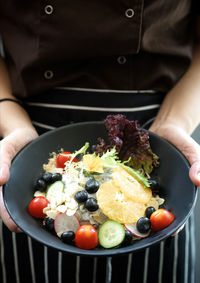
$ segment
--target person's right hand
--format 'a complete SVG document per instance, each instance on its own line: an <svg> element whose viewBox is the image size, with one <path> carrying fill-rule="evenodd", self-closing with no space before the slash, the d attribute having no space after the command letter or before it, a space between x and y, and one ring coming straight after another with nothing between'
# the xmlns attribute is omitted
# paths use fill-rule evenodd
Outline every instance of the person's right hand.
<svg viewBox="0 0 200 283"><path fill-rule="evenodd" d="M38 136L37 132L32 128L18 128L10 133L10 134L0 141L0 216L2 219L4 223L11 231L15 232L19 232L20 230L13 221L9 215L4 205L2 190L2 185L3 185L8 181L10 174L9 172L10 170L11 163L16 154L26 145L33 140Z"/></svg>

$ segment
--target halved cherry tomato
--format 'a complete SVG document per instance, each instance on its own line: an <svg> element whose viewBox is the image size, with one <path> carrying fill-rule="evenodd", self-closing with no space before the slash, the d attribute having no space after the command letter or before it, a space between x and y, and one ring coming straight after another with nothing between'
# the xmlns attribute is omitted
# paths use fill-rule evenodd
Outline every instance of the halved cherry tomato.
<svg viewBox="0 0 200 283"><path fill-rule="evenodd" d="M70 161L71 159L71 155L73 155L69 152L60 152L62 153L58 154L56 162L58 168L65 168L65 162ZM74 157L72 161L74 162L77 162L77 159L75 158Z"/></svg>
<svg viewBox="0 0 200 283"><path fill-rule="evenodd" d="M29 205L28 210L31 215L36 218L44 218L46 216L43 212L43 209L48 206L49 202L46 198L42 196L38 196L33 199L32 200Z"/></svg>
<svg viewBox="0 0 200 283"><path fill-rule="evenodd" d="M151 215L150 219L152 230L157 231L159 231L165 228L171 224L174 220L175 218L173 214L169 211L165 209L159 209L155 211L154 211Z"/></svg>
<svg viewBox="0 0 200 283"><path fill-rule="evenodd" d="M79 227L76 233L75 238L75 245L80 248L83 249L91 249L95 248L98 244L98 235L96 229L91 225L87 224Z"/></svg>

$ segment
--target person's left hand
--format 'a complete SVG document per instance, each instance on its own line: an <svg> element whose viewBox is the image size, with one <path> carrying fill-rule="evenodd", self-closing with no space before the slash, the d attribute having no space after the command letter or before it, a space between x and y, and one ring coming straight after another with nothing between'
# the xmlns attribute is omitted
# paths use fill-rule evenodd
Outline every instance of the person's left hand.
<svg viewBox="0 0 200 283"><path fill-rule="evenodd" d="M149 130L155 133L164 138L174 145L179 151L181 151L188 161L191 167L189 173L190 178L192 181L196 186L200 186L200 145L182 129L181 128L174 125L170 124L163 125L158 128L155 128L153 123Z"/></svg>
<svg viewBox="0 0 200 283"><path fill-rule="evenodd" d="M164 125L164 124L158 128L159 127L154 127L153 123L149 130L155 133L164 138L174 145L179 151L181 151L188 161L191 167L189 173L189 174L191 180L196 186L200 186L200 145L182 129L181 128L174 125L168 124ZM184 228L185 224L183 224L172 236L176 235Z"/></svg>

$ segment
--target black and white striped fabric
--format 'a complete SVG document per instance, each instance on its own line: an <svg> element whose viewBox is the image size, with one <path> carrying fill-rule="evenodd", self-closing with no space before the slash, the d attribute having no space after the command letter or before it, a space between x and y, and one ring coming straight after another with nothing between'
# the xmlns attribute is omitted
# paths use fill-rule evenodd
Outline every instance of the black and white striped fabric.
<svg viewBox="0 0 200 283"><path fill-rule="evenodd" d="M139 252L122 256L92 258L76 256L62 253L42 245L29 237L22 233L18 234L9 232L7 228L1 223L0 224L1 265L0 266L0 282L7 283L103 283L194 283L195 242L194 235L194 221L192 216L186 224L184 229L175 237L171 237L157 245ZM26 107L34 124L40 134L66 124L77 122L93 120L102 120L109 114L123 113L130 119L137 119L142 127L148 128L156 115L162 101L164 95L151 90L145 91L131 91L103 90L68 88L64 87L55 89L39 96L26 101Z"/></svg>
<svg viewBox="0 0 200 283"><path fill-rule="evenodd" d="M175 283L194 283L194 257L195 253L194 228L193 218L192 216L186 224L185 229L176 236L169 238L164 242L140 252L123 256L103 258L93 258L77 257L59 252L41 245L24 234L18 234L9 232L5 226L0 222L1 265L0 266L0 282L5 283L61 283L65 282L72 283L83 283L87 282L92 283Z"/></svg>
<svg viewBox="0 0 200 283"><path fill-rule="evenodd" d="M38 97L34 97L26 101L26 106L27 110L30 114L33 123L39 131L51 130L63 125L76 122L102 120L109 114L114 114L121 113L126 115L130 119L139 120L141 126L151 123L157 112L164 97L164 93L159 93L152 90L129 91L125 90L83 89L70 87L59 87L42 94Z"/></svg>

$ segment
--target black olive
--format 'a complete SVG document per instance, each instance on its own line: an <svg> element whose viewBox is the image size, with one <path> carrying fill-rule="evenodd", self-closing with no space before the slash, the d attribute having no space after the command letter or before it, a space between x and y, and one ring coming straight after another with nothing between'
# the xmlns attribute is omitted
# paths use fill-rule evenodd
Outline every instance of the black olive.
<svg viewBox="0 0 200 283"><path fill-rule="evenodd" d="M133 237L132 233L128 230L125 230L125 236L124 240L122 244L123 246L127 246L131 244Z"/></svg>
<svg viewBox="0 0 200 283"><path fill-rule="evenodd" d="M140 217L142 218L139 218L136 224L136 226L139 232L142 233L147 233L151 227L151 223L149 219L150 218L144 217Z"/></svg>
<svg viewBox="0 0 200 283"><path fill-rule="evenodd" d="M150 187L151 189L154 193L158 193L160 189L160 184L154 179L149 179Z"/></svg>
<svg viewBox="0 0 200 283"><path fill-rule="evenodd" d="M75 200L79 203L85 202L88 198L88 194L87 191L83 190L79 191L75 194Z"/></svg>
<svg viewBox="0 0 200 283"><path fill-rule="evenodd" d="M98 224L93 224L92 226L97 230L99 226Z"/></svg>
<svg viewBox="0 0 200 283"><path fill-rule="evenodd" d="M145 214L147 218L150 218L151 214L156 210L154 207L150 206L151 207L147 207L145 211Z"/></svg>
<svg viewBox="0 0 200 283"><path fill-rule="evenodd" d="M52 183L56 182L57 181L61 181L62 179L62 175L59 173L55 173L53 174L52 175Z"/></svg>
<svg viewBox="0 0 200 283"><path fill-rule="evenodd" d="M54 219L50 218L47 218L45 222L45 226L47 230L51 232L52 231L54 231Z"/></svg>
<svg viewBox="0 0 200 283"><path fill-rule="evenodd" d="M39 190L43 192L44 191L47 189L47 183L41 178L40 178L36 181L35 188L37 190Z"/></svg>
<svg viewBox="0 0 200 283"><path fill-rule="evenodd" d="M46 172L42 175L42 179L48 184L52 183L52 174L50 172Z"/></svg>
<svg viewBox="0 0 200 283"><path fill-rule="evenodd" d="M92 178L88 180L85 185L85 189L86 189L88 193L92 194L97 192L99 188L100 185L99 182L94 179L92 179Z"/></svg>
<svg viewBox="0 0 200 283"><path fill-rule="evenodd" d="M64 243L69 244L73 244L73 242L75 238L75 233L72 231L65 231L67 232L63 232L61 236L61 239Z"/></svg>
<svg viewBox="0 0 200 283"><path fill-rule="evenodd" d="M99 207L97 203L97 200L95 198L91 197L87 199L85 203L85 207L87 210L92 212L97 210Z"/></svg>
<svg viewBox="0 0 200 283"><path fill-rule="evenodd" d="M94 153L96 150L97 145L92 145L91 148L91 153Z"/></svg>

